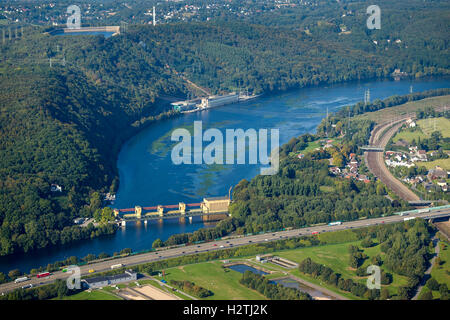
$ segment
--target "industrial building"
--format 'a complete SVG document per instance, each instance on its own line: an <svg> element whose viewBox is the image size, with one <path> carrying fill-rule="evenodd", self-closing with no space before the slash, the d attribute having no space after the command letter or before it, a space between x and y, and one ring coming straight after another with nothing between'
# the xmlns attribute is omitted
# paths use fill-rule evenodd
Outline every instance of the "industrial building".
<svg viewBox="0 0 450 320"><path fill-rule="evenodd" d="M185 111L192 110L196 108L196 103L192 101L186 100L188 101L180 101L172 103L171 103L173 110L178 111Z"/></svg>
<svg viewBox="0 0 450 320"><path fill-rule="evenodd" d="M239 95L234 92L229 94L220 96L210 96L206 98L202 98L201 107L202 108L211 108L228 104L235 103L239 102Z"/></svg>
<svg viewBox="0 0 450 320"><path fill-rule="evenodd" d="M82 280L86 285L88 288L92 288L93 289L125 282L138 280L137 279L137 273L134 272L130 270L128 270L123 273L115 275L109 276L102 276L84 279Z"/></svg>
<svg viewBox="0 0 450 320"><path fill-rule="evenodd" d="M229 197L225 196L221 197L216 197L204 198L202 205L202 208L204 212L209 212L207 213L216 212L227 212L230 204L231 200Z"/></svg>

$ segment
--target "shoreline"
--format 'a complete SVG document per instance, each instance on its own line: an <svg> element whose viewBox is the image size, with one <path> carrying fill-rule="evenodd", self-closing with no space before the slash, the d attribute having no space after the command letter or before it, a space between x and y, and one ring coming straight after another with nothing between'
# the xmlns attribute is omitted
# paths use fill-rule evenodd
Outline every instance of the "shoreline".
<svg viewBox="0 0 450 320"><path fill-rule="evenodd" d="M127 130L126 135L120 138L121 143L120 148L113 148L116 149L112 152L116 153L115 161L116 167L115 167L117 175L115 175L118 181L118 186L120 183L118 172L117 162L119 154L123 147L129 140L133 138L154 123L158 122L161 120L169 120L182 114L178 112L177 113L169 114L168 111L165 111L153 116L148 116L155 118L152 120L146 121L142 123L139 127L132 127L132 122L126 125L132 130ZM289 92L311 88L318 88L322 87L327 88L330 86L341 85L345 85L355 83L359 83L364 84L373 81L373 80L362 80L349 81L324 85L305 86L305 87L295 89L295 88L287 90L286 91L265 93L264 96L275 96L280 94L284 94ZM93 239L89 239L86 241L82 240L74 242L68 243L67 246L72 248L72 245L76 245L83 242L88 242ZM54 246L49 246L44 248L33 250L33 252L47 249L51 248L57 248ZM114 237L118 232L114 232L113 234L105 235L104 238L110 237ZM382 78L378 80L382 82L389 81L394 81L391 79ZM426 79L432 79L437 77L424 77L414 80ZM163 106L162 101L157 102L161 107ZM449 77L443 76L438 78L445 79ZM103 238L102 236L94 238L96 239ZM13 255L2 256L5 257L10 257ZM56 261L51 261L48 263L53 263ZM163 119L156 119L160 117ZM20 254L23 252L17 252ZM82 258L80 255L78 258ZM167 116L164 117L165 113ZM261 95L257 96L260 97Z"/></svg>

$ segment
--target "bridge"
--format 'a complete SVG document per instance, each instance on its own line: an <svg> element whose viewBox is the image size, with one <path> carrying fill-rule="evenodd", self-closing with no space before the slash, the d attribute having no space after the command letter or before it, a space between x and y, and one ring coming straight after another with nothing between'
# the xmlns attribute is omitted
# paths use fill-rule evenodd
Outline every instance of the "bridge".
<svg viewBox="0 0 450 320"><path fill-rule="evenodd" d="M365 151L382 152L384 151L384 148L376 146L372 146L368 145L369 146L364 146L360 148Z"/></svg>
<svg viewBox="0 0 450 320"><path fill-rule="evenodd" d="M125 227L127 221L144 221L145 224L150 220L157 220L173 218L183 218L187 217L191 220L193 216L201 216L204 221L210 221L222 219L228 215L228 208L231 202L230 196L224 196L222 197L218 197L204 198L202 202L198 203L190 203L186 204L182 202L174 205L160 205L148 207L135 206L134 208L116 209L113 210L115 218Z"/></svg>

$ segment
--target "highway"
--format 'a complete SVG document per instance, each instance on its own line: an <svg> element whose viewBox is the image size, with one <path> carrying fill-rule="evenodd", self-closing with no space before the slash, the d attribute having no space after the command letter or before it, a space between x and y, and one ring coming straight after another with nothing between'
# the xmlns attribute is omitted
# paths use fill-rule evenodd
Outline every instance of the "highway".
<svg viewBox="0 0 450 320"><path fill-rule="evenodd" d="M86 265L80 266L82 276L111 270L111 265L122 264L126 267L130 267L140 264L192 254L216 250L221 250L246 245L302 236L312 235L313 232L327 232L355 228L359 228L377 225L383 223L393 223L403 221L405 216L394 215L392 216L345 222L340 225L332 226L324 225L255 235L238 237L215 241L194 245L173 248L171 249L157 251L105 261L98 262ZM70 275L59 271L53 273L49 278L33 278L27 281L19 283L10 282L0 285L0 293L4 293L29 284L36 286L50 283L58 279L67 279ZM428 219L450 215L450 208L445 208L426 213L417 213L409 214L408 217L416 217ZM90 268L96 271L93 273L89 273Z"/></svg>

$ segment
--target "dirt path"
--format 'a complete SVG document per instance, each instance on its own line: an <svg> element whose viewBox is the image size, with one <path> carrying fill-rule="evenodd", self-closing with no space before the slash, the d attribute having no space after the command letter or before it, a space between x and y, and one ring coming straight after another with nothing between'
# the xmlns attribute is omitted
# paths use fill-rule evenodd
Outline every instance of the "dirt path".
<svg viewBox="0 0 450 320"><path fill-rule="evenodd" d="M146 297L150 300L182 300L182 299L174 295L165 292L155 287L148 285L147 285L140 287L130 288L131 290L140 294Z"/></svg>

